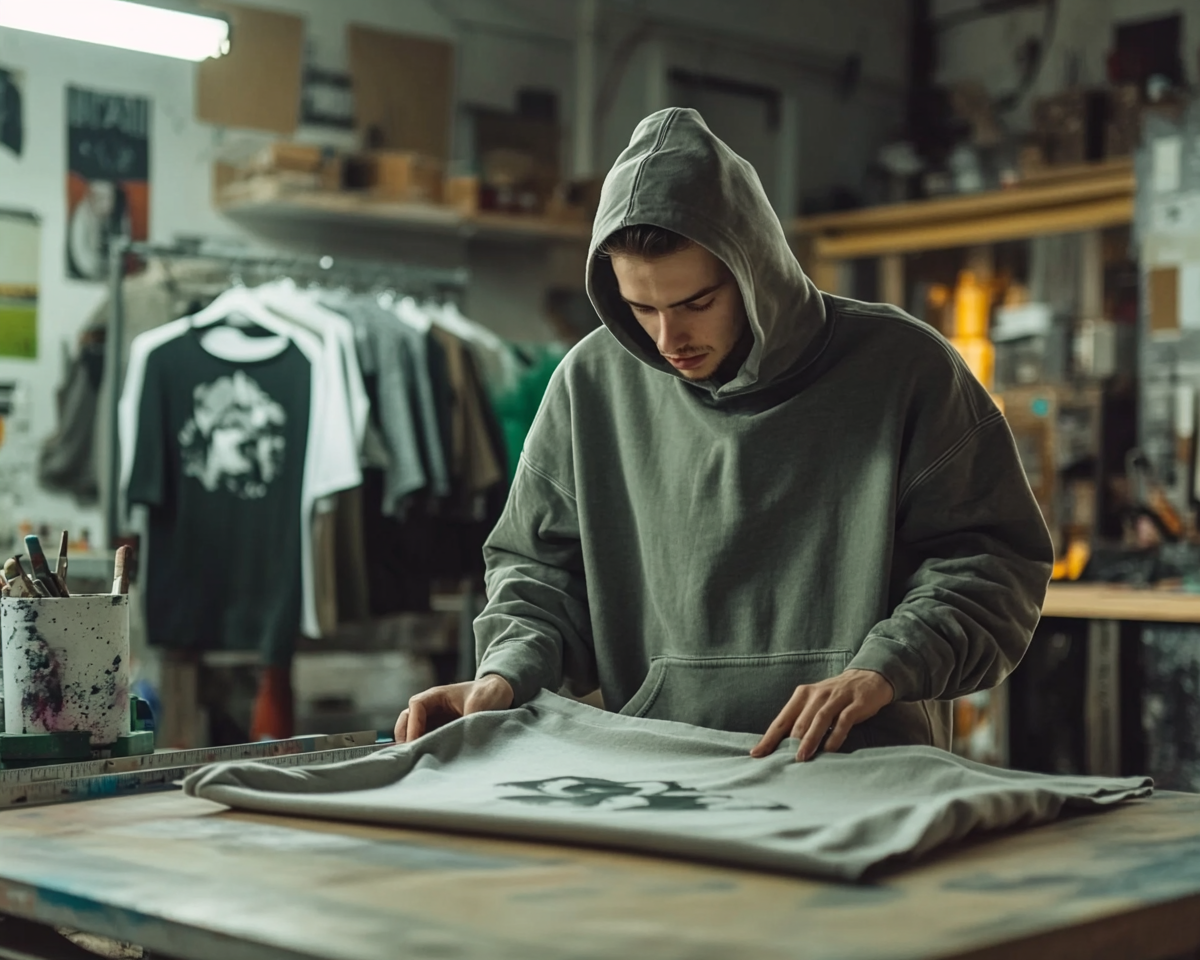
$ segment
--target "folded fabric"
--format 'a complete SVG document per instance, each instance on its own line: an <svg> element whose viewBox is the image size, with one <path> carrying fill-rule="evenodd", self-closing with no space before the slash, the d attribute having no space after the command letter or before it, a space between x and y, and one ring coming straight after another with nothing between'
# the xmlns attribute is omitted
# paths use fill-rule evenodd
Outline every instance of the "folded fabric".
<svg viewBox="0 0 1200 960"><path fill-rule="evenodd" d="M219 764L194 772L183 784L187 793L235 807L267 812L600 845L839 879L857 879L873 866L898 858L912 859L976 830L1028 826L1054 819L1065 808L1101 808L1153 792L1151 780L1050 776L994 768L925 746L872 748L849 754L822 754L809 763L795 763L796 740L786 741L772 756L758 760L747 755L757 737L609 713L544 692L522 708L470 715L414 741L350 762L290 769L245 761Z"/></svg>

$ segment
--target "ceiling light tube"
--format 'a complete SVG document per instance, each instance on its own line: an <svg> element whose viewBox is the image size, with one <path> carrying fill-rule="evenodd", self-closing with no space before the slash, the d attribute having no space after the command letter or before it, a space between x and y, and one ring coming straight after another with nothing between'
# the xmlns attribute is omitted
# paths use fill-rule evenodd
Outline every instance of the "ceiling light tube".
<svg viewBox="0 0 1200 960"><path fill-rule="evenodd" d="M229 21L219 14L187 9L168 3L146 3L127 0L0 0L0 28L9 28L140 52L196 61L221 56L229 51Z"/></svg>

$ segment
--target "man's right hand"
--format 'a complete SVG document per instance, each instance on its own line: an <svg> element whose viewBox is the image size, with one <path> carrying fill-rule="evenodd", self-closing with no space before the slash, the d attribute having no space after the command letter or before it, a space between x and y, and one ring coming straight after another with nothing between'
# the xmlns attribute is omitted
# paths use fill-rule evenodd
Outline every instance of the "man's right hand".
<svg viewBox="0 0 1200 960"><path fill-rule="evenodd" d="M508 681L496 674L489 674L477 680L431 688L411 698L407 707L399 716L394 732L396 743L409 742L432 730L460 717L483 711L507 709L513 705L514 692Z"/></svg>

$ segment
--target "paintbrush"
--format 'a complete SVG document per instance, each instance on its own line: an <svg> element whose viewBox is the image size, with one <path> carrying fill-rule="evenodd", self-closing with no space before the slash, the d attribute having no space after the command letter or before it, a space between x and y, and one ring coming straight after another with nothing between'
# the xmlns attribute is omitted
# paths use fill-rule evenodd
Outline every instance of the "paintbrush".
<svg viewBox="0 0 1200 960"><path fill-rule="evenodd" d="M48 596L53 597L62 596L41 546L39 538L33 533L24 538L33 571L34 581L42 583Z"/></svg>
<svg viewBox="0 0 1200 960"><path fill-rule="evenodd" d="M4 567L4 574L10 585L10 590L14 596L21 596L32 598L38 595L31 580L25 573L18 554L5 562Z"/></svg>
<svg viewBox="0 0 1200 960"><path fill-rule="evenodd" d="M124 595L128 593L129 587L129 567L128 560L131 549L126 545L117 548L114 565L114 577L112 589L112 595Z"/></svg>
<svg viewBox="0 0 1200 960"><path fill-rule="evenodd" d="M55 571L55 575L64 597L70 597L67 587L68 553L68 531L64 529L61 533L59 554Z"/></svg>

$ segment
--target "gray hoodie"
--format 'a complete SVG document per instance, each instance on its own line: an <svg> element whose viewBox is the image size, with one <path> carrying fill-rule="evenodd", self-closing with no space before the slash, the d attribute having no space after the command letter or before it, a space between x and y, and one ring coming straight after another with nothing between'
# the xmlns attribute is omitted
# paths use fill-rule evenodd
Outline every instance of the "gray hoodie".
<svg viewBox="0 0 1200 960"><path fill-rule="evenodd" d="M761 734L798 686L853 668L880 672L895 687L896 701L854 731L847 745L950 744L950 699L1000 683L1020 661L1037 622L1053 557L1050 541L1002 414L944 338L896 308L822 295L801 270L752 167L711 133L695 110L669 108L645 119L605 180L586 274L589 294L605 325L573 348L552 379L524 449L507 507L485 547L488 604L475 623L480 675L499 674L512 683L518 705L563 684L576 693L598 688L611 711ZM610 263L594 251L616 229L639 222L668 228L704 246L729 265L740 289L755 342L738 374L726 384L688 382L665 361L622 301Z"/></svg>

